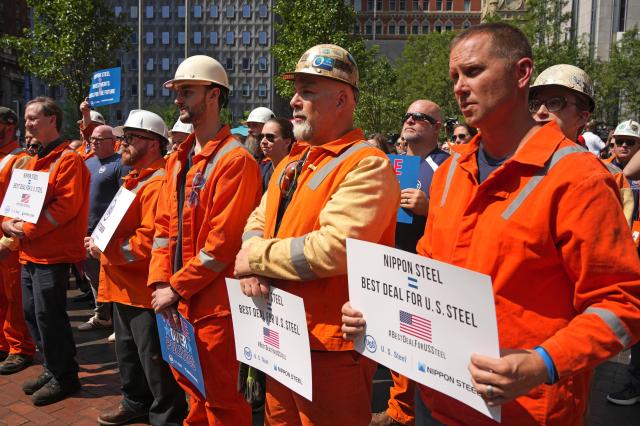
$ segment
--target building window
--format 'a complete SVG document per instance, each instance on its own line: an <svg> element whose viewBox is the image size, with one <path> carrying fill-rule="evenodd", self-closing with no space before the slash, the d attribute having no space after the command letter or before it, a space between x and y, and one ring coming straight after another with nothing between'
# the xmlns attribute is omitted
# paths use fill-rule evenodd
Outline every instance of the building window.
<svg viewBox="0 0 640 426"><path fill-rule="evenodd" d="M420 4L419 6L420 1L418 0L413 0L412 3L412 10L416 11L420 9Z"/></svg>
<svg viewBox="0 0 640 426"><path fill-rule="evenodd" d="M137 69L137 60L136 58L132 58L130 61L130 65L129 69L132 71L136 71Z"/></svg>
<svg viewBox="0 0 640 426"><path fill-rule="evenodd" d="M354 25L354 30L353 28L354 34L359 34L360 32L360 26L359 22L356 22Z"/></svg>
<svg viewBox="0 0 640 426"><path fill-rule="evenodd" d="M411 33L414 34L418 34L419 32L419 27L418 23L413 23L411 29Z"/></svg>
<svg viewBox="0 0 640 426"><path fill-rule="evenodd" d="M471 0L464 0L464 11L466 12L470 12L471 10Z"/></svg>
<svg viewBox="0 0 640 426"><path fill-rule="evenodd" d="M235 35L233 31L227 31L225 37L225 43L228 45L233 45L235 41Z"/></svg>
<svg viewBox="0 0 640 426"><path fill-rule="evenodd" d="M242 69L246 71L250 70L251 69L251 65L250 58L245 57L243 58L242 59Z"/></svg>
<svg viewBox="0 0 640 426"><path fill-rule="evenodd" d="M235 16L235 6L233 5L227 5L226 8L226 17L229 18L234 18Z"/></svg>
<svg viewBox="0 0 640 426"><path fill-rule="evenodd" d="M145 18L150 19L152 19L154 16L154 7L152 6L146 6L145 11Z"/></svg>
<svg viewBox="0 0 640 426"><path fill-rule="evenodd" d="M443 32L442 31L442 24L440 22L436 22L434 26L434 30L439 33Z"/></svg>
<svg viewBox="0 0 640 426"><path fill-rule="evenodd" d="M267 86L264 84L259 84L258 87L258 97L263 98L267 97Z"/></svg>
<svg viewBox="0 0 640 426"><path fill-rule="evenodd" d="M217 45L218 43L218 35L217 31L212 31L210 34L210 44L213 45Z"/></svg>
<svg viewBox="0 0 640 426"><path fill-rule="evenodd" d="M131 6L130 9L130 17L133 18L137 18L138 14L138 10L137 6Z"/></svg>
<svg viewBox="0 0 640 426"><path fill-rule="evenodd" d="M462 26L463 29L466 29L470 27L471 25L471 23L467 20L466 19Z"/></svg>
<svg viewBox="0 0 640 426"><path fill-rule="evenodd" d="M145 38L147 46L148 45L152 45L154 42L154 33L152 32L146 32Z"/></svg>
<svg viewBox="0 0 640 426"><path fill-rule="evenodd" d="M367 22L365 25L365 34L370 35L372 34L372 24L371 22Z"/></svg>
<svg viewBox="0 0 640 426"><path fill-rule="evenodd" d="M451 21L447 21L445 25L445 30L448 31L452 31L453 29L453 25Z"/></svg>
<svg viewBox="0 0 640 426"><path fill-rule="evenodd" d="M258 60L258 69L261 71L267 71L268 65L267 58L263 57L260 57Z"/></svg>
<svg viewBox="0 0 640 426"><path fill-rule="evenodd" d="M183 5L179 5L181 6L178 6L178 17L181 18L185 18L185 7Z"/></svg>
<svg viewBox="0 0 640 426"><path fill-rule="evenodd" d="M146 70L149 71L153 71L154 69L154 58L149 58L147 61L146 66Z"/></svg>
<svg viewBox="0 0 640 426"><path fill-rule="evenodd" d="M250 84L244 83L242 86L242 96L245 97L250 97L251 93L251 88Z"/></svg>
<svg viewBox="0 0 640 426"><path fill-rule="evenodd" d="M180 57L178 57L177 60L177 65L180 65L184 60L184 58Z"/></svg>
<svg viewBox="0 0 640 426"><path fill-rule="evenodd" d="M376 0L376 5L377 11L382 11L383 9L383 4L382 0Z"/></svg>
<svg viewBox="0 0 640 426"><path fill-rule="evenodd" d="M251 41L251 33L248 31L243 31L242 34L242 44L245 45L250 45Z"/></svg>
<svg viewBox="0 0 640 426"><path fill-rule="evenodd" d="M245 18L250 18L251 16L251 6L248 4L244 4L242 7L242 17Z"/></svg>
<svg viewBox="0 0 640 426"><path fill-rule="evenodd" d="M164 97L168 97L170 94L170 90L164 87L162 89L162 96Z"/></svg>
<svg viewBox="0 0 640 426"><path fill-rule="evenodd" d="M430 29L430 26L428 21L424 21L422 25L422 33L425 34L429 33Z"/></svg>
<svg viewBox="0 0 640 426"><path fill-rule="evenodd" d="M218 18L219 15L218 10L218 6L216 5L211 5L210 8L210 17L213 18Z"/></svg>
<svg viewBox="0 0 640 426"><path fill-rule="evenodd" d="M406 0L399 0L399 10L404 11L406 10Z"/></svg>
<svg viewBox="0 0 640 426"><path fill-rule="evenodd" d="M233 68L233 58L231 57L227 57L225 63L225 68L228 70L232 70Z"/></svg>
<svg viewBox="0 0 640 426"><path fill-rule="evenodd" d="M398 26L398 34L401 35L406 35L406 25L404 22L400 22Z"/></svg>
<svg viewBox="0 0 640 426"><path fill-rule="evenodd" d="M198 31L199 32L194 32L193 40L193 44L198 45L202 43L202 33Z"/></svg>
<svg viewBox="0 0 640 426"><path fill-rule="evenodd" d="M149 98L150 97L154 96L154 85L150 83L146 84L146 94Z"/></svg>
<svg viewBox="0 0 640 426"><path fill-rule="evenodd" d="M367 3L367 10L369 11L373 11L374 7L374 0L368 0Z"/></svg>
<svg viewBox="0 0 640 426"><path fill-rule="evenodd" d="M170 17L170 7L168 6L162 6L161 10L161 14L162 18L166 18L165 19Z"/></svg>
<svg viewBox="0 0 640 426"><path fill-rule="evenodd" d="M383 34L383 31L382 22L379 20L376 21L375 29L375 33L378 34Z"/></svg>
<svg viewBox="0 0 640 426"><path fill-rule="evenodd" d="M121 15L122 11L122 7L120 6L115 6L114 9L114 13L116 17L119 17Z"/></svg>
<svg viewBox="0 0 640 426"><path fill-rule="evenodd" d="M162 32L162 44L167 45L170 43L170 33L168 32Z"/></svg>
<svg viewBox="0 0 640 426"><path fill-rule="evenodd" d="M446 10L450 11L453 10L453 0L447 0L446 3Z"/></svg>
<svg viewBox="0 0 640 426"><path fill-rule="evenodd" d="M183 45L184 45L185 41L185 33L183 32L178 32L178 44Z"/></svg>
<svg viewBox="0 0 640 426"><path fill-rule="evenodd" d="M356 12L360 12L362 11L362 7L361 0L355 0L354 3L354 9Z"/></svg>
<svg viewBox="0 0 640 426"><path fill-rule="evenodd" d="M390 22L388 25L388 34L391 35L395 35L396 33L396 25L394 22Z"/></svg>
<svg viewBox="0 0 640 426"><path fill-rule="evenodd" d="M162 57L161 66L162 70L166 70L165 71L170 69L170 62L169 58L165 57L163 59Z"/></svg>
<svg viewBox="0 0 640 426"><path fill-rule="evenodd" d="M135 44L137 44L138 40L138 37L137 32L132 32L130 36L130 43Z"/></svg>
<svg viewBox="0 0 640 426"><path fill-rule="evenodd" d="M389 0L389 10L393 11L397 10L397 1L395 0Z"/></svg>
<svg viewBox="0 0 640 426"><path fill-rule="evenodd" d="M193 8L193 14L194 18L201 18L202 16L202 6L200 5L194 5Z"/></svg>
<svg viewBox="0 0 640 426"><path fill-rule="evenodd" d="M265 4L260 4L258 9L259 11L259 17L262 18L267 18L268 14L268 6Z"/></svg>
<svg viewBox="0 0 640 426"><path fill-rule="evenodd" d="M429 10L429 0L423 0L422 5L422 10L426 10L425 11Z"/></svg>
<svg viewBox="0 0 640 426"><path fill-rule="evenodd" d="M267 43L267 33L264 31L260 31L258 34L258 40L260 45L266 45Z"/></svg>
<svg viewBox="0 0 640 426"><path fill-rule="evenodd" d="M136 97L137 97L138 93L138 91L137 84L132 84L131 87L131 96Z"/></svg>
<svg viewBox="0 0 640 426"><path fill-rule="evenodd" d="M442 11L442 6L443 2L442 0L436 0L435 4L436 10L440 11L441 9Z"/></svg>

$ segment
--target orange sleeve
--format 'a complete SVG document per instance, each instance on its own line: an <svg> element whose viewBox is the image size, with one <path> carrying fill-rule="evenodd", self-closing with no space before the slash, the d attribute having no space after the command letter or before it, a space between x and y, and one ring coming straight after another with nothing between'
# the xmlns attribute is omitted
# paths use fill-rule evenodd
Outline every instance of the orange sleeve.
<svg viewBox="0 0 640 426"><path fill-rule="evenodd" d="M155 228L155 218L158 198L162 184L162 179L156 179L146 183L142 189L138 192L139 200L136 211L127 212L127 216L141 217L141 222L139 227L135 230L134 234L113 239L109 243L106 248L104 254L108 258L110 265L122 265L150 257ZM123 222L128 219L125 215Z"/></svg>
<svg viewBox="0 0 640 426"><path fill-rule="evenodd" d="M82 121L80 121L79 128L82 139L84 143L83 146L87 145L94 129L97 127L95 123L91 122L85 127Z"/></svg>
<svg viewBox="0 0 640 426"><path fill-rule="evenodd" d="M151 258L147 286L154 287L157 282L168 282L172 274L169 245L169 226L171 217L170 212L170 203L171 191L167 190L171 187L167 184L168 174L161 180L162 184L158 195L157 204L157 209L155 214L154 223L155 232L153 238L151 253ZM175 163L169 160L164 168L167 170L173 170Z"/></svg>
<svg viewBox="0 0 640 426"><path fill-rule="evenodd" d="M213 282L235 259L236 254L240 250L242 233L248 217L258 203L261 192L261 181L259 169L256 162L248 156L229 154L219 166L221 171L216 184L209 219L210 230L203 249L170 278L170 284L183 299L188 299ZM203 252L206 257L215 261L208 260L208 265L203 264L201 256Z"/></svg>
<svg viewBox="0 0 640 426"><path fill-rule="evenodd" d="M55 170L55 174L49 184L46 200L37 223L35 224L24 222L23 228L26 238L33 240L52 231L61 225L75 219L84 204L88 202L89 172L80 156L73 152L64 152Z"/></svg>
<svg viewBox="0 0 640 426"><path fill-rule="evenodd" d="M549 225L568 277L574 284L574 308L577 314L570 322L542 344L553 360L560 378L594 367L634 343L640 332L640 263L618 200L617 188L613 176L593 175L570 184L559 201L558 210L554 215L556 222Z"/></svg>

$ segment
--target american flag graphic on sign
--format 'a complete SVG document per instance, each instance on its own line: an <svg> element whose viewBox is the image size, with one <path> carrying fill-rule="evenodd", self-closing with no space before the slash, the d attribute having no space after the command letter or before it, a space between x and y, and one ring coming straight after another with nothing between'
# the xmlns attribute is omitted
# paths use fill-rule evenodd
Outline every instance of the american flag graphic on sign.
<svg viewBox="0 0 640 426"><path fill-rule="evenodd" d="M272 346L277 349L279 349L279 333L273 330L268 329L267 327L263 327L263 342Z"/></svg>
<svg viewBox="0 0 640 426"><path fill-rule="evenodd" d="M406 312L401 310L399 314L400 320L400 331L407 334L430 343L432 342L431 329L431 322L428 320L417 315Z"/></svg>
<svg viewBox="0 0 640 426"><path fill-rule="evenodd" d="M30 198L30 194L22 194L21 197L21 203L29 203Z"/></svg>

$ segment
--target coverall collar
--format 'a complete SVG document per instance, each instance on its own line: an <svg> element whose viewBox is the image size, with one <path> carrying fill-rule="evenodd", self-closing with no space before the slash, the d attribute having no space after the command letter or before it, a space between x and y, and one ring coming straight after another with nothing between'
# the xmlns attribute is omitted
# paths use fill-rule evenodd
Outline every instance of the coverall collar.
<svg viewBox="0 0 640 426"><path fill-rule="evenodd" d="M230 129L228 125L223 125L216 135L204 145L200 153L196 155L194 155L193 160L195 162L202 157L207 158L211 157L215 152L219 145L231 135ZM192 150L195 144L195 133L191 133L178 147L177 154L182 161L184 161Z"/></svg>
<svg viewBox="0 0 640 426"><path fill-rule="evenodd" d="M354 129L345 134L339 139L315 146L310 146L313 148L325 150L337 155L338 155L350 146L359 141L365 140L364 134L361 129ZM294 146L291 151L292 156L299 152L305 151L310 145L308 142L302 141L298 141Z"/></svg>
<svg viewBox="0 0 640 426"><path fill-rule="evenodd" d="M164 168L165 164L165 160L161 157L155 161L147 167L140 170L139 173L136 169L131 169L130 173L124 177L123 176L123 181L136 180L142 179L147 176L154 173L158 169Z"/></svg>

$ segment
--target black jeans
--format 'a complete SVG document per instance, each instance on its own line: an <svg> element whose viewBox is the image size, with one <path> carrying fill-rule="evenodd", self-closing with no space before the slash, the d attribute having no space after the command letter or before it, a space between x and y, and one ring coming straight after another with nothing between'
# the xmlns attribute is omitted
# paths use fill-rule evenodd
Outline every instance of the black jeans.
<svg viewBox="0 0 640 426"><path fill-rule="evenodd" d="M75 343L66 309L66 295L69 282L69 274L70 264L36 264L30 262L22 266L21 275L23 308L26 321L32 336L39 350L44 356L44 367L52 373L55 378L61 385L72 384L78 381L78 365L75 359L76 351Z"/></svg>
<svg viewBox="0 0 640 426"><path fill-rule="evenodd" d="M185 394L175 380L169 366L162 358L155 314L152 309L139 308L113 302L113 319L116 342L115 346L122 386L123 404L130 409L140 412L148 411L150 423L154 425L181 425L188 412Z"/></svg>

